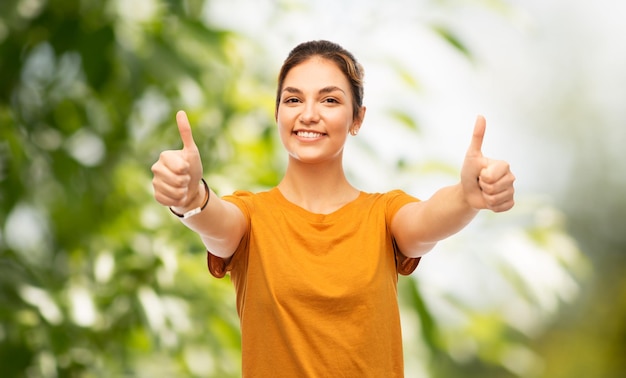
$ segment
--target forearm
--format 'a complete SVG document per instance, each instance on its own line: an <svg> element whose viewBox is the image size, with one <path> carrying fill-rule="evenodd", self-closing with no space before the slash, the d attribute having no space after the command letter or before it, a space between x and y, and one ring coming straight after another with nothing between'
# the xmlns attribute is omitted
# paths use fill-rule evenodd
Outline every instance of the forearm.
<svg viewBox="0 0 626 378"><path fill-rule="evenodd" d="M429 199L421 203L416 214L416 219L419 223L416 228L419 229L419 239L427 243L437 242L450 236L456 233L465 227L477 214L478 210L471 207L465 199L461 183L451 186L445 187L439 190Z"/></svg>
<svg viewBox="0 0 626 378"><path fill-rule="evenodd" d="M188 218L181 218L181 222L187 227L198 234L208 250L213 254L225 258L230 257L235 250L243 234L243 217L239 209L233 204L219 198L214 192L209 189L207 202L205 208L198 213ZM201 208L206 194L205 186L201 184L196 197L187 208L175 207L171 208L176 214L182 214L194 208Z"/></svg>

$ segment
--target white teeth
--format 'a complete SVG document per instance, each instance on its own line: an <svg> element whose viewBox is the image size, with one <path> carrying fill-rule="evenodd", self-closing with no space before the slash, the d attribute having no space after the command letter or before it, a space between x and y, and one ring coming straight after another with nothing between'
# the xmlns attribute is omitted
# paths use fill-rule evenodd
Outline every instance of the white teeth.
<svg viewBox="0 0 626 378"><path fill-rule="evenodd" d="M298 131L297 134L299 137L310 138L317 138L322 136L324 134L314 132L306 131Z"/></svg>

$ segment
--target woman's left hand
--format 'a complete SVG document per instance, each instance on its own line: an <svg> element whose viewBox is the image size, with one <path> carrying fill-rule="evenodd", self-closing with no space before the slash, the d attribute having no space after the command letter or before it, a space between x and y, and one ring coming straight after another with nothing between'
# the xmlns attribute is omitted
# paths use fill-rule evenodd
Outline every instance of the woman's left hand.
<svg viewBox="0 0 626 378"><path fill-rule="evenodd" d="M461 182L463 189L465 199L470 206L475 209L489 209L495 212L501 212L506 211L512 208L514 204L514 185L515 177L511 171L509 165L506 161L489 159L483 156L481 149L486 127L486 122L483 116L478 116L476 121L471 143L465 157L461 173Z"/></svg>

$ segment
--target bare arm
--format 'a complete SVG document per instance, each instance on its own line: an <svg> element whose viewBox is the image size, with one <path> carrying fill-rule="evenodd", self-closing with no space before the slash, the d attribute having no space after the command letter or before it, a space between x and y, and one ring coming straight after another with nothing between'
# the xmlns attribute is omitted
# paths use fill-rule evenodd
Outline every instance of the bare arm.
<svg viewBox="0 0 626 378"><path fill-rule="evenodd" d="M478 117L474 130L471 144L466 155L461 173L461 182L455 185L442 188L426 201L408 204L399 210L392 222L391 229L401 251L408 257L419 257L433 248L437 242L457 232L466 226L475 216L480 209L489 209L495 212L507 211L514 206L514 192L513 183L515 178L511 171L507 162L485 158L482 154L481 148L485 130L485 121L483 117Z"/></svg>
<svg viewBox="0 0 626 378"><path fill-rule="evenodd" d="M164 206L168 206L178 214L183 214L187 211L201 206L206 194L204 186L201 182L203 169L199 152L193 138L190 125L185 113L181 110L176 116L179 131L183 144L183 150L171 150L162 152L157 162L152 166L154 194L156 200ZM200 213L181 221L189 228L199 234L207 249L217 256L224 258L232 256L245 232L247 227L243 214L233 203L222 200L210 190L207 206Z"/></svg>

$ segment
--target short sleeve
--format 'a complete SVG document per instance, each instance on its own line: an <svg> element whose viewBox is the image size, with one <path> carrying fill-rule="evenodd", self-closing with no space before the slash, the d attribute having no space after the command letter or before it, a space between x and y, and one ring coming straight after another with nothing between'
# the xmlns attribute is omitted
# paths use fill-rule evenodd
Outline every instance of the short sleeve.
<svg viewBox="0 0 626 378"><path fill-rule="evenodd" d="M250 227L248 227L248 230L242 239L234 254L230 258L226 259L216 256L207 249L207 266L210 273L217 278L223 278L229 271L233 270L236 265L241 263L242 258L247 254L248 239ZM233 194L224 196L221 198L236 205L242 212L248 224L250 224L250 213L251 201L253 194L247 191L237 191Z"/></svg>
<svg viewBox="0 0 626 378"><path fill-rule="evenodd" d="M233 269L231 265L232 258L226 259L214 255L209 251L207 249L207 263L208 269L211 274L212 275L217 278L223 278L229 270Z"/></svg>
<svg viewBox="0 0 626 378"><path fill-rule="evenodd" d="M400 190L395 190L387 193L388 198L386 212L386 220L388 228L396 213L405 205L412 202L419 202L420 200ZM417 267L422 257L415 258L411 258L404 255L397 245L394 238L393 244L396 262L396 269L399 274L404 275L410 275Z"/></svg>
<svg viewBox="0 0 626 378"><path fill-rule="evenodd" d="M413 258L409 258L402 254L400 250L396 246L395 250L396 264L396 268L398 273L402 275L410 275L417 267L422 257Z"/></svg>

